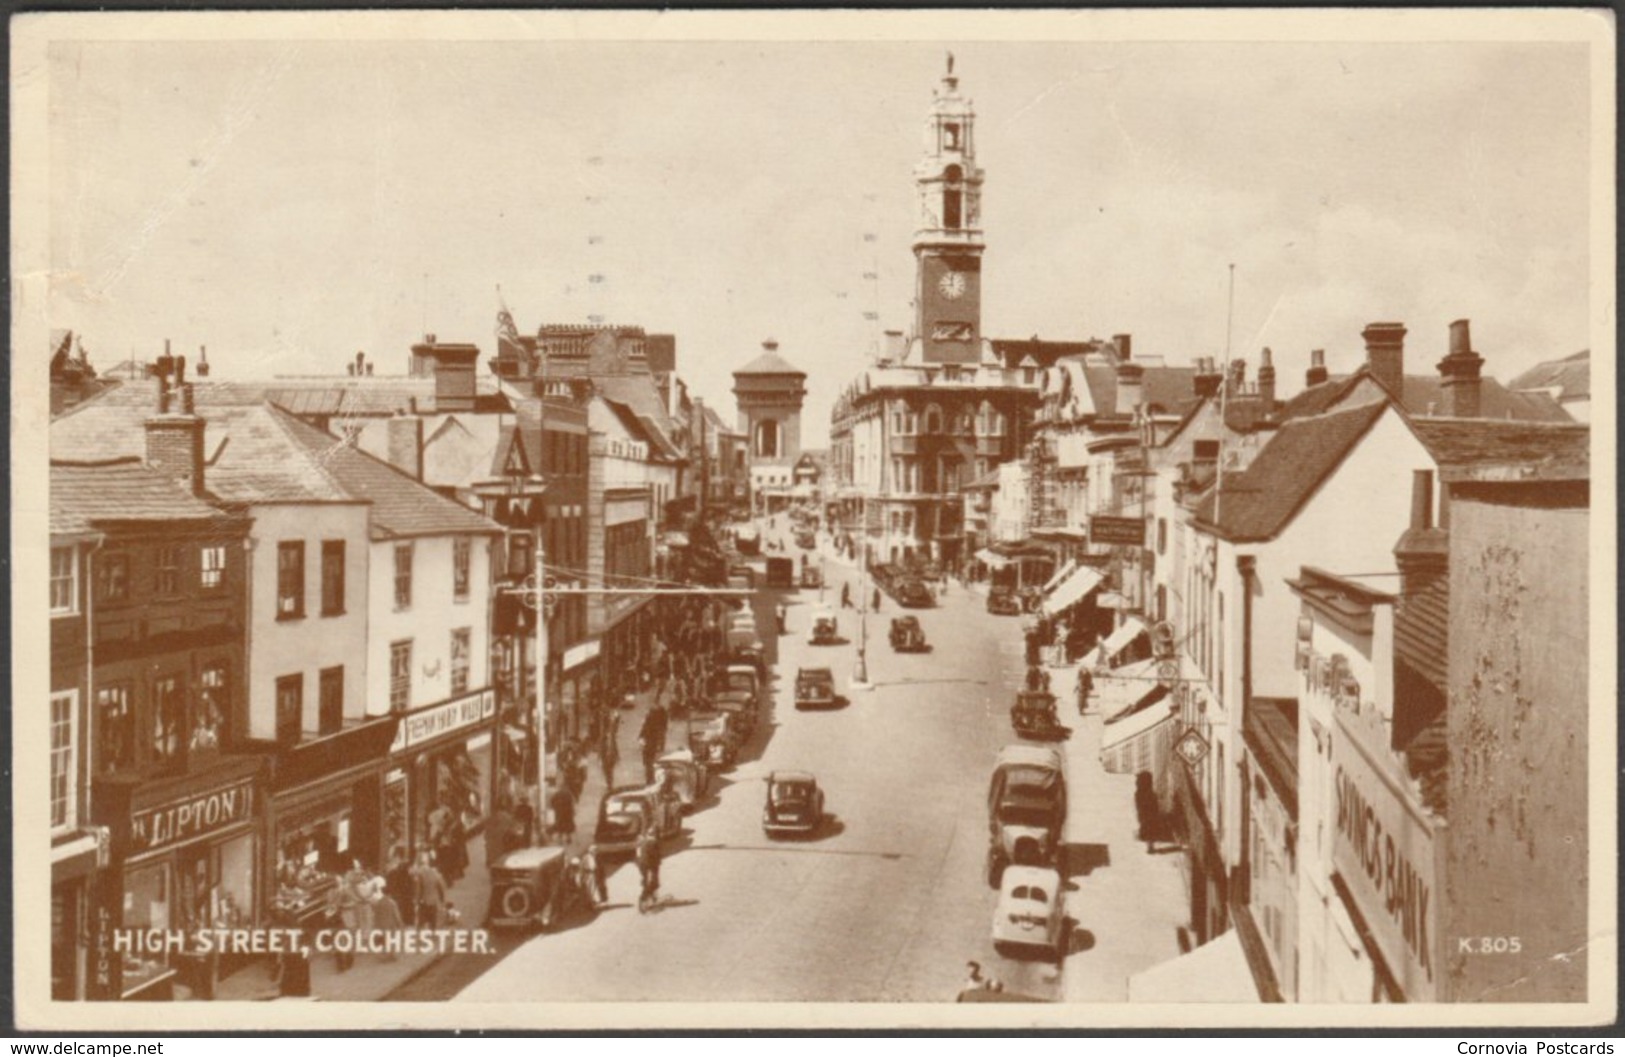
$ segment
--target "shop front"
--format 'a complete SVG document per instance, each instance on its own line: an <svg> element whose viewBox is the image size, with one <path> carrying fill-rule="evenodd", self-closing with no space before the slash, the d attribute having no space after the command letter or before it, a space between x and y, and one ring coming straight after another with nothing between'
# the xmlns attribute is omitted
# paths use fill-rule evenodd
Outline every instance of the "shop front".
<svg viewBox="0 0 1625 1057"><path fill-rule="evenodd" d="M196 954L196 947L153 939L214 929L244 928L259 924L259 893L264 885L258 868L261 833L258 806L263 792L260 757L230 757L203 771L177 778L139 784L107 781L96 790L99 816L110 831L108 867L96 874L89 926L87 996L104 1000L167 1000L180 997L212 997L214 980L235 966Z"/></svg>
<svg viewBox="0 0 1625 1057"><path fill-rule="evenodd" d="M383 849L403 848L413 857L420 851L449 855L455 872L460 874L467 838L483 829L498 791L498 728L495 690L488 687L402 714L391 749L383 783Z"/></svg>
<svg viewBox="0 0 1625 1057"><path fill-rule="evenodd" d="M86 953L93 875L108 853L108 830L99 827L95 833L74 833L71 838L52 843L52 999L62 1001L84 998L86 971Z"/></svg>

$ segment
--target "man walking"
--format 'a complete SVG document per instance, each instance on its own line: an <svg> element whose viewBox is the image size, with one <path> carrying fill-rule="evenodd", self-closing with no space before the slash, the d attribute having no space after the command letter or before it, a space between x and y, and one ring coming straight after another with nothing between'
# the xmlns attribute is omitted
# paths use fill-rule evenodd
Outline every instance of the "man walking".
<svg viewBox="0 0 1625 1057"><path fill-rule="evenodd" d="M660 880L661 851L659 843L652 830L646 830L640 835L636 848L636 861L642 883L639 898L639 913L645 913L652 909L658 899Z"/></svg>
<svg viewBox="0 0 1625 1057"><path fill-rule="evenodd" d="M568 845L573 839L575 832L575 801L567 784L561 782L550 799L550 804L554 836L560 845Z"/></svg>
<svg viewBox="0 0 1625 1057"><path fill-rule="evenodd" d="M640 732L640 736L646 783L653 784L655 761L664 753L668 728L668 713L664 706L657 704L646 713Z"/></svg>

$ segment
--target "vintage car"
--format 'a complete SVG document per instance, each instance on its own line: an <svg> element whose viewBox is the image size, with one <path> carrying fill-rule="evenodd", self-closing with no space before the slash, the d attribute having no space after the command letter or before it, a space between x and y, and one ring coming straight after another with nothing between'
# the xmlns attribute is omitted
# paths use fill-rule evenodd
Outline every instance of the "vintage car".
<svg viewBox="0 0 1625 1057"><path fill-rule="evenodd" d="M798 710L835 707L841 703L836 693L833 675L829 668L798 668L795 683L795 706Z"/></svg>
<svg viewBox="0 0 1625 1057"><path fill-rule="evenodd" d="M655 786L670 789L675 793L684 811L691 811L697 803L704 798L708 784L708 774L703 762L699 761L692 749L685 748L668 752L657 758L655 765Z"/></svg>
<svg viewBox="0 0 1625 1057"><path fill-rule="evenodd" d="M804 565L800 574L800 587L804 589L819 589L823 584L823 576L819 567L811 565Z"/></svg>
<svg viewBox="0 0 1625 1057"><path fill-rule="evenodd" d="M811 834L821 826L824 815L824 795L813 775L803 771L775 771L769 775L763 815L763 827L769 837L791 834Z"/></svg>
<svg viewBox="0 0 1625 1057"><path fill-rule="evenodd" d="M917 616L908 615L892 619L890 626L889 641L892 650L896 652L925 652L931 650Z"/></svg>
<svg viewBox="0 0 1625 1057"><path fill-rule="evenodd" d="M1067 953L1068 933L1064 912L1063 885L1060 873L1052 868L1029 866L1011 866L1004 871L999 898L992 918L992 938L995 949L1001 952L1008 947L1041 948L1059 965Z"/></svg>
<svg viewBox="0 0 1625 1057"><path fill-rule="evenodd" d="M891 592L899 604L907 608L928 608L934 605L934 596L928 587L919 579L912 577L900 577L893 582Z"/></svg>
<svg viewBox="0 0 1625 1057"><path fill-rule="evenodd" d="M730 713L709 710L693 712L689 718L689 747L698 762L702 763L710 771L725 769L735 764L741 739L736 726L737 722Z"/></svg>
<svg viewBox="0 0 1625 1057"><path fill-rule="evenodd" d="M761 682L756 669L748 665L730 664L718 682L718 689L713 698L713 708L734 717L733 721L741 740L748 739L755 731L760 712Z"/></svg>
<svg viewBox="0 0 1625 1057"><path fill-rule="evenodd" d="M1006 615L1019 616L1022 612L1022 604L1020 598L1013 589L1006 587L994 587L989 594L986 605L987 612L997 615Z"/></svg>
<svg viewBox="0 0 1625 1057"><path fill-rule="evenodd" d="M754 617L750 617L749 623L734 623L725 630L725 651L729 662L745 664L761 668L765 665L765 651L763 643L755 628Z"/></svg>
<svg viewBox="0 0 1625 1057"><path fill-rule="evenodd" d="M675 796L662 796L660 788L649 786L623 786L612 790L602 801L593 839L600 859L630 854L634 851L638 840L646 830L652 831L657 840L675 835L680 830L681 807Z"/></svg>
<svg viewBox="0 0 1625 1057"><path fill-rule="evenodd" d="M793 559L786 557L769 557L766 561L765 584L768 588L781 589L792 589L795 585L795 564Z"/></svg>
<svg viewBox="0 0 1625 1057"><path fill-rule="evenodd" d="M1018 691L1010 711L1012 727L1017 734L1024 737L1042 740L1053 739L1064 736L1066 729L1058 721L1055 695L1049 691L1023 689Z"/></svg>
<svg viewBox="0 0 1625 1057"><path fill-rule="evenodd" d="M1000 751L990 780L988 798L989 838L987 869L989 883L996 888L1007 864L1013 862L1020 865L1050 865L1058 860L1061 834L1067 815L1067 787L1060 753L1053 747L1010 745Z"/></svg>
<svg viewBox="0 0 1625 1057"><path fill-rule="evenodd" d="M550 927L555 912L560 909L556 897L567 878L569 859L564 848L557 847L520 848L502 857L490 870L490 893L487 926L493 928L519 928Z"/></svg>
<svg viewBox="0 0 1625 1057"><path fill-rule="evenodd" d="M813 611L808 642L812 645L819 646L836 645L841 641L835 611L828 607L821 607Z"/></svg>

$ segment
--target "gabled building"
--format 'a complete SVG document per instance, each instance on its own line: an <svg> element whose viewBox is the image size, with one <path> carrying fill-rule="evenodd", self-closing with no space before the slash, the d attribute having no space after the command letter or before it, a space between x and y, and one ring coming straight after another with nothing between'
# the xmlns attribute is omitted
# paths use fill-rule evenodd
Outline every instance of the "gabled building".
<svg viewBox="0 0 1625 1057"><path fill-rule="evenodd" d="M1517 376L1507 386L1515 392L1539 391L1550 395L1576 422L1590 422L1590 350L1583 350L1570 356L1541 363Z"/></svg>

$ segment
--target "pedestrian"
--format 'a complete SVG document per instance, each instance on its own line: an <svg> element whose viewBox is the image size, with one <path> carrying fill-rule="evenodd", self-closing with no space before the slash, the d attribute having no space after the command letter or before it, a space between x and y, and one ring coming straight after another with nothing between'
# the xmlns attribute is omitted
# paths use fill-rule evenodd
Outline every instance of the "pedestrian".
<svg viewBox="0 0 1625 1057"><path fill-rule="evenodd" d="M385 876L385 892L396 905L405 925L415 925L416 909L411 864L403 845L395 845L389 852Z"/></svg>
<svg viewBox="0 0 1625 1057"><path fill-rule="evenodd" d="M841 605L843 609L851 608L851 594L850 583L843 584L841 595Z"/></svg>
<svg viewBox="0 0 1625 1057"><path fill-rule="evenodd" d="M325 911L325 920L329 932L341 929L352 932L356 927L358 894L349 880L349 874L339 877L329 894ZM329 941L334 951L337 971L341 973L349 970L354 963L353 944L333 941L330 937Z"/></svg>
<svg viewBox="0 0 1625 1057"><path fill-rule="evenodd" d="M1080 667L1077 679L1077 697L1079 715L1086 715L1089 699L1092 689L1093 676L1087 667Z"/></svg>
<svg viewBox="0 0 1625 1057"><path fill-rule="evenodd" d="M387 878L373 874L368 878L364 892L365 902L371 906L372 929L387 935L398 934L404 926L398 902L389 894ZM382 960L393 963L398 957L394 950L386 949Z"/></svg>
<svg viewBox="0 0 1625 1057"><path fill-rule="evenodd" d="M551 810L553 835L560 845L567 845L573 840L575 833L575 800L567 784L561 782L551 796L549 806Z"/></svg>
<svg viewBox="0 0 1625 1057"><path fill-rule="evenodd" d="M1147 771L1140 771L1136 777L1136 787L1134 799L1139 828L1139 838L1145 842L1147 853L1155 853L1157 844L1163 840L1161 813L1151 773Z"/></svg>
<svg viewBox="0 0 1625 1057"><path fill-rule="evenodd" d="M871 610L875 612L879 611L881 607L881 591L877 586L873 591L873 596Z"/></svg>
<svg viewBox="0 0 1625 1057"><path fill-rule="evenodd" d="M639 903L640 913L652 909L658 899L660 881L661 849L652 829L647 829L639 836L636 848L636 861L641 880Z"/></svg>
<svg viewBox="0 0 1625 1057"><path fill-rule="evenodd" d="M419 853L417 864L411 872L414 885L414 895L416 926L424 928L439 929L444 919L447 897L445 878L436 867L431 853L426 850Z"/></svg>
<svg viewBox="0 0 1625 1057"><path fill-rule="evenodd" d="M618 761L618 754L613 741L606 740L600 751L600 760L606 789L614 789L614 777L616 765Z"/></svg>
<svg viewBox="0 0 1625 1057"><path fill-rule="evenodd" d="M653 784L655 761L664 753L668 724L668 714L665 708L657 704L646 713L640 733L640 737L646 784Z"/></svg>

